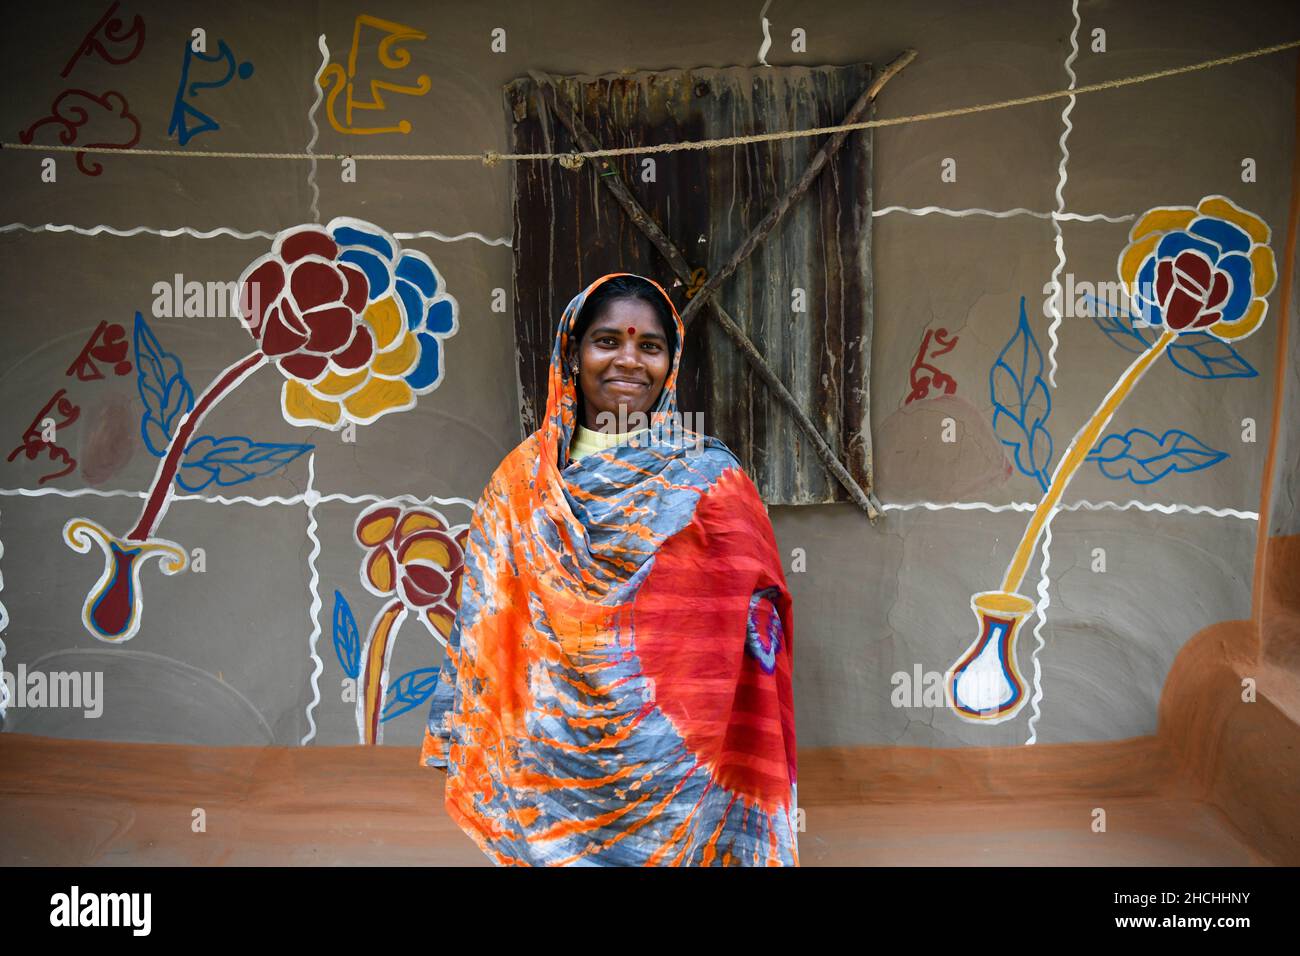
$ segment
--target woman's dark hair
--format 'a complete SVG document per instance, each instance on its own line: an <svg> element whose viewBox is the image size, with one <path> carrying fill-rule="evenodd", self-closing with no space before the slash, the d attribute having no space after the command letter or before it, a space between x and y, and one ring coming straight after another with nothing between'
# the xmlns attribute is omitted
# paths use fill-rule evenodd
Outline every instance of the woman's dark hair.
<svg viewBox="0 0 1300 956"><path fill-rule="evenodd" d="M575 323L571 347L576 352L587 330L595 319L614 301L624 299L637 299L645 302L653 308L665 335L670 356L674 355L677 347L676 327L668 302L663 294L649 282L639 276L621 275L601 283L585 300Z"/></svg>

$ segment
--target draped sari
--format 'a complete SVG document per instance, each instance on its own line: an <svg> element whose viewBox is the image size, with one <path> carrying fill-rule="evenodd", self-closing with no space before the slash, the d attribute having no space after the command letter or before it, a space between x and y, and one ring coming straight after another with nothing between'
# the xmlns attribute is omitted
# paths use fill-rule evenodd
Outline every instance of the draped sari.
<svg viewBox="0 0 1300 956"><path fill-rule="evenodd" d="M445 806L451 817L497 865L798 865L791 603L769 519L755 487L722 441L677 427L676 387L685 330L666 293L677 334L669 371L645 436L571 462L567 454L576 423L577 387L567 363L575 321L588 294L614 274L601 277L572 299L559 322L550 364L545 420L498 467L477 504L466 544L460 603L434 693L420 757L423 766L447 768Z"/></svg>

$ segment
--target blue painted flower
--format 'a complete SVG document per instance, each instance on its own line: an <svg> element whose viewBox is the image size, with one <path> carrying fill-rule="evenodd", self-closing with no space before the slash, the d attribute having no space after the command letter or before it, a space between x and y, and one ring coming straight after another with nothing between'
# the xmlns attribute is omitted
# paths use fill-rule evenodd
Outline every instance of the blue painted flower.
<svg viewBox="0 0 1300 956"><path fill-rule="evenodd" d="M1260 326L1267 309L1266 297L1276 281L1276 265L1269 243L1270 229L1262 220L1221 196L1207 196L1195 207L1156 207L1145 213L1134 226L1118 262L1119 275L1131 295L1134 309L1148 324L1175 332L1203 331L1222 340L1242 338Z"/></svg>

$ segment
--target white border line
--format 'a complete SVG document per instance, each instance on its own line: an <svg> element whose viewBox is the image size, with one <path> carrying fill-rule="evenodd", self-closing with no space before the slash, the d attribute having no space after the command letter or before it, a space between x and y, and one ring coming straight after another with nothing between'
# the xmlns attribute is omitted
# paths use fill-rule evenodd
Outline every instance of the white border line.
<svg viewBox="0 0 1300 956"><path fill-rule="evenodd" d="M0 719L4 718L10 701L8 683L0 679ZM0 601L0 634L9 626L9 616L4 604ZM0 639L0 671L3 671L4 661L7 650L4 640ZM0 572L0 592L4 586L2 569ZM3 541L0 541L0 560L4 553Z"/></svg>
<svg viewBox="0 0 1300 956"><path fill-rule="evenodd" d="M758 51L758 61L760 65L767 67L771 66L766 59L766 55L772 47L772 41L770 30L771 21L767 19L766 15L771 4L772 0L766 0L760 12L760 23L763 36L763 40Z"/></svg>
<svg viewBox="0 0 1300 956"><path fill-rule="evenodd" d="M1135 510L1165 514L1183 513L1259 521L1259 513L1228 508L1218 508L1206 505L1192 505L1180 503L1156 503L1132 500L1125 502L1103 501L1099 502L1079 501L1059 506L1057 510L1068 511ZM984 502L908 502L881 504L884 511L903 511L919 509L934 511L949 510L972 511L980 510L995 513L1011 511L1022 512L1032 512L1039 502L1015 502L1000 504Z"/></svg>
<svg viewBox="0 0 1300 956"><path fill-rule="evenodd" d="M47 223L35 225L14 222L0 225L0 234L12 232L43 233L69 233L90 237L106 234L118 237L131 237L141 235L155 235L168 238L184 236L201 239L226 237L244 240L262 239L273 240L278 233L259 230L245 231L220 225L203 231L187 226L168 228L141 226L122 228L109 225L86 227L70 224ZM424 230L413 232L392 232L392 237L399 240L420 239L434 239L447 244L474 238L488 246L512 247L510 237L489 238L476 230L450 235L434 230Z"/></svg>
<svg viewBox="0 0 1300 956"><path fill-rule="evenodd" d="M309 456L307 483L303 497L308 513L307 536L312 545L307 561L309 572L308 590L311 597L309 612L312 628L308 638L310 659L314 662L314 668L309 678L313 697L306 707L306 718L311 729L300 741L300 746L305 746L316 737L317 729L314 717L314 710L321 700L319 678L325 666L317 651L317 644L322 632L320 621L322 602L319 591L319 575L317 561L323 547L317 534L318 526L315 509L322 496L314 489L315 470L314 466L315 452Z"/></svg>
<svg viewBox="0 0 1300 956"><path fill-rule="evenodd" d="M1039 600L1035 609L1036 621L1032 632L1037 643L1031 653L1033 693L1030 702L1032 712L1028 722L1028 736L1024 745L1033 745L1037 743L1036 725L1041 716L1039 705L1043 697L1043 691L1041 679L1042 671L1038 653L1046 646L1042 631L1047 622L1047 612L1050 605L1050 584L1049 569L1051 560L1050 547L1052 539L1051 524L1059 509L1055 509L1048 516L1044 524L1044 535L1041 545L1042 564L1040 570L1040 579L1037 590Z"/></svg>
<svg viewBox="0 0 1300 956"><path fill-rule="evenodd" d="M1126 214L1115 216L1097 213L1091 214L1067 213L1062 211L1048 212L1038 212L1020 206L1010 210L999 211L977 208L958 209L936 206L912 207L894 206L873 209L872 216L876 217L888 214L899 213L921 216L935 214L961 218L973 216L986 216L994 218L1012 218L1018 216L1026 216L1047 220L1090 222L1122 223L1136 220L1136 214Z"/></svg>
<svg viewBox="0 0 1300 956"><path fill-rule="evenodd" d="M1028 736L1024 745L1035 745L1038 739L1036 726L1041 716L1040 703L1043 697L1042 668L1039 655L1045 646L1043 633L1050 603L1051 524L1060 507L1052 509L1044 522L1041 555L1040 577L1037 588L1038 601L1035 610L1036 619L1032 632L1036 642L1030 656L1033 671L1032 678L1031 715L1028 721ZM1076 96L1069 96L1061 115L1063 129L1058 142L1061 151L1055 195L1057 215L1063 213L1065 208L1063 191L1068 181L1067 164L1070 155L1067 140L1074 127L1069 117L1076 103ZM1059 345L1058 331L1063 319L1060 297L1053 295L1049 300L1051 316L1047 331L1049 346L1047 354L1049 387L1055 390L1058 365L1056 355ZM1067 264L1060 218L1053 216L1051 222L1054 238L1053 243L1057 261L1052 273L1050 288L1055 292ZM1076 87L1077 77L1071 66L1078 55L1078 33L1081 26L1077 0L1071 0L1071 10L1074 20L1070 39L1071 49L1064 62L1064 68L1069 78L1068 90Z"/></svg>
<svg viewBox="0 0 1300 956"><path fill-rule="evenodd" d="M324 494L317 493L316 502L339 501L350 503L375 503L385 501L400 501L413 504L461 504L473 511L474 503L462 497L417 496L412 494L386 495L371 494L353 495L339 492ZM105 490L89 488L68 489L56 488L0 488L0 496L44 497L49 496L74 498L87 496L108 498L121 497L142 499L148 497L146 492L119 489ZM273 505L297 505L307 502L306 492L294 495L261 497L190 494L172 494L170 501L193 501L223 505L244 504L262 507Z"/></svg>
<svg viewBox="0 0 1300 956"><path fill-rule="evenodd" d="M314 117L323 100L324 90L320 80L330 61L330 53L326 43L326 36L322 33L318 38L318 47L322 55L322 62L313 79L313 85L315 96L307 117L312 134L305 151L312 155L319 136L319 128ZM313 223L320 223L319 201L320 193L316 180L318 164L314 156L310 161L308 176L308 184L312 193L310 208Z"/></svg>
<svg viewBox="0 0 1300 956"><path fill-rule="evenodd" d="M243 240L260 239L274 239L276 233L263 231L242 231L231 227L219 226L206 230L198 230L187 226L168 228L141 226L122 228L109 225L98 225L91 227L84 227L71 224L44 223L35 226L17 222L0 225L0 233L17 232L40 233L44 232L57 233L68 232L87 237L92 237L104 234L120 237L131 237L139 235L155 235L168 238L183 236L202 239L229 237Z"/></svg>
<svg viewBox="0 0 1300 956"><path fill-rule="evenodd" d="M1256 521L1260 518L1257 512L1221 507L1180 503L1093 501L1082 500L1059 506L1059 511L1135 510L1165 514L1182 513ZM1014 502L998 504L977 501L941 502L883 502L883 511L931 510L985 511L995 513L1011 511L1032 512L1039 502ZM396 501L417 505L443 505L460 504L473 511L476 503L461 497L419 496L407 493L395 495L363 494L356 495L340 492L319 494L318 503L336 501L356 504ZM148 493L121 489L0 488L0 496L113 497L146 498ZM172 494L171 501L193 501L226 505L247 504L262 507L272 505L296 505L306 502L305 493L296 495L263 497L190 494Z"/></svg>
<svg viewBox="0 0 1300 956"><path fill-rule="evenodd" d="M1061 152L1061 159L1058 165L1058 181L1055 192L1057 214L1062 213L1065 208L1063 190L1068 181L1067 164L1070 154L1066 141L1073 127L1069 117L1076 103L1076 96L1069 96L1061 115L1064 128L1058 141ZM1048 365L1048 386L1054 389L1056 385L1057 360L1056 355L1059 345L1058 331L1063 319L1060 296L1053 295L1049 301L1051 309L1051 320L1047 333L1050 342L1047 355ZM1078 79L1071 66L1078 54L1078 34L1081 24L1078 11L1078 0L1072 0L1072 13L1074 17L1074 24L1071 35L1071 51L1065 60L1064 67L1069 77L1068 89L1075 89ZM1059 279L1066 267L1063 233L1058 219L1054 216L1051 221L1054 235L1054 246L1057 258L1057 262L1051 276L1051 286L1053 290L1059 288Z"/></svg>

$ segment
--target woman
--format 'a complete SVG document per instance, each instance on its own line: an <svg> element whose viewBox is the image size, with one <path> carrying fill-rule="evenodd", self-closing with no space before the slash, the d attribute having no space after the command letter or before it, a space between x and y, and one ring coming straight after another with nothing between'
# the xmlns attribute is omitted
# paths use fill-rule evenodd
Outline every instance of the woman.
<svg viewBox="0 0 1300 956"><path fill-rule="evenodd" d="M544 424L509 454L489 481L471 523L458 613L432 702L421 763L447 769L445 805L450 815L497 865L798 865L790 600L765 506L732 453L719 440L677 428L676 387L685 328L662 286L641 277L619 272L596 280L569 303L560 321L551 358ZM650 427L623 434L614 429L646 412Z"/></svg>

